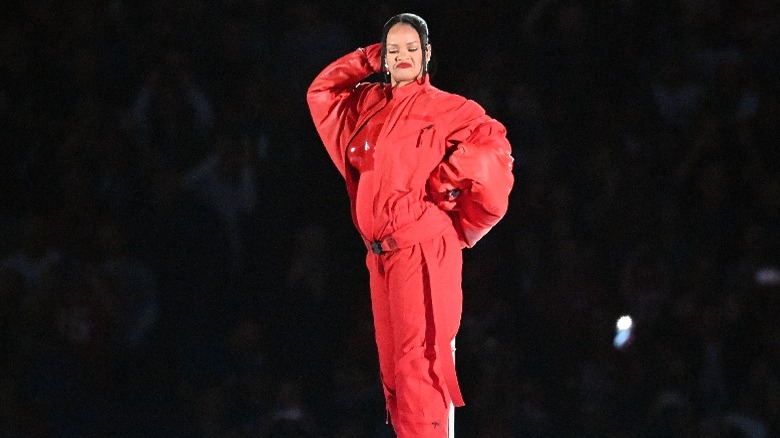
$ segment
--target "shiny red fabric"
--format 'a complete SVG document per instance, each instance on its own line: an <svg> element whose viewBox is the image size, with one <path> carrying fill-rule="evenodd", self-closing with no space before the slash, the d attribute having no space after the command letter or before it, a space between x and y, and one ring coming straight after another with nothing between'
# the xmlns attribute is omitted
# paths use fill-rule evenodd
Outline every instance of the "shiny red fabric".
<svg viewBox="0 0 780 438"><path fill-rule="evenodd" d="M341 57L323 70L309 87L307 98L313 121L330 157L345 180L351 203L353 221L370 250L367 259L382 380L394 428L400 437L446 437L447 411L451 400L456 407L464 405L458 385L450 345L460 324L462 246L473 246L505 213L508 193L512 185L510 148L502 125L488 116L479 105L460 96L439 90L430 84L427 77L409 85L393 88L386 84L360 82L379 70L380 44L374 44ZM374 138L373 168L363 167L363 157L350 156L349 148ZM487 177L480 169L480 155L500 166L488 165L491 171L502 173L500 177ZM457 199L447 199L446 193L451 187L460 190ZM364 127L382 125L378 133L368 133Z"/></svg>
<svg viewBox="0 0 780 438"><path fill-rule="evenodd" d="M357 135L354 136L347 148L347 155L349 164L361 174L370 171L374 169L374 161L373 157L376 144L380 133L391 108L391 105L387 105L370 119L357 131Z"/></svg>

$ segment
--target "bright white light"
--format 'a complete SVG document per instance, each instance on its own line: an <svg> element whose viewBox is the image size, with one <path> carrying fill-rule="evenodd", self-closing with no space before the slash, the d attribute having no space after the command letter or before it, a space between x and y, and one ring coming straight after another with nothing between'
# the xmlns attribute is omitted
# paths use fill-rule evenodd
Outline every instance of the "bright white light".
<svg viewBox="0 0 780 438"><path fill-rule="evenodd" d="M627 316L622 316L618 319L617 324L617 329L622 331L630 329L632 326L632 321L631 317L626 315Z"/></svg>
<svg viewBox="0 0 780 438"><path fill-rule="evenodd" d="M633 323L631 317L627 315L620 317L617 321L617 328L615 336L613 343L616 348L621 349L627 345L630 341L632 337L632 327Z"/></svg>

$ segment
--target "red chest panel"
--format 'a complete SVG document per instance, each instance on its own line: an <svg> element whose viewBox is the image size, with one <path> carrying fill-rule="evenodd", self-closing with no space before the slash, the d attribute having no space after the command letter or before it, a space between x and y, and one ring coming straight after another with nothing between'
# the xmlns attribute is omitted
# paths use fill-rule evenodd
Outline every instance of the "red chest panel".
<svg viewBox="0 0 780 438"><path fill-rule="evenodd" d="M368 121L357 134L347 148L347 157L349 164L361 173L374 169L374 152L379 135L386 119L390 112L391 106L392 105L388 104Z"/></svg>

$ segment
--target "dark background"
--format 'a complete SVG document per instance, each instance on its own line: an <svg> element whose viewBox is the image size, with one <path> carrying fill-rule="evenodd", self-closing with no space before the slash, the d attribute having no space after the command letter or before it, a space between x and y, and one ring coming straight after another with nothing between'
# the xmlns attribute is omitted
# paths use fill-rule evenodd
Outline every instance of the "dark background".
<svg viewBox="0 0 780 438"><path fill-rule="evenodd" d="M214 0L8 1L0 9L0 404L0 437L387 437L361 242L350 221L345 187L315 133L305 103L305 90L318 71L342 54L377 41L384 21L399 12L416 12L428 20L437 70L433 84L473 99L506 125L516 161L516 183L506 218L473 249L465 250L464 311L456 358L467 407L458 410L456 432L463 437L768 437L780 434L780 331L778 327L780 188L778 169L780 7L769 0L435 1L405 2ZM631 343L619 350L612 346L615 320L630 313L636 324Z"/></svg>

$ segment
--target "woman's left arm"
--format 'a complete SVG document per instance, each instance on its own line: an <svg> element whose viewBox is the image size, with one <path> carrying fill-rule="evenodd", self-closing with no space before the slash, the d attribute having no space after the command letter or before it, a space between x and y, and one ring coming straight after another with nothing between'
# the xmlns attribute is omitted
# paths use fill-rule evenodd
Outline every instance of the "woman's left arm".
<svg viewBox="0 0 780 438"><path fill-rule="evenodd" d="M447 136L448 152L443 161L435 168L430 177L428 189L432 197L440 207L457 215L460 235L465 246L471 247L489 231L505 214L508 208L508 197L514 183L511 147L506 137L506 129L500 122L488 116L480 106L472 101L465 101L458 109L450 113L454 117L446 124L451 133Z"/></svg>

